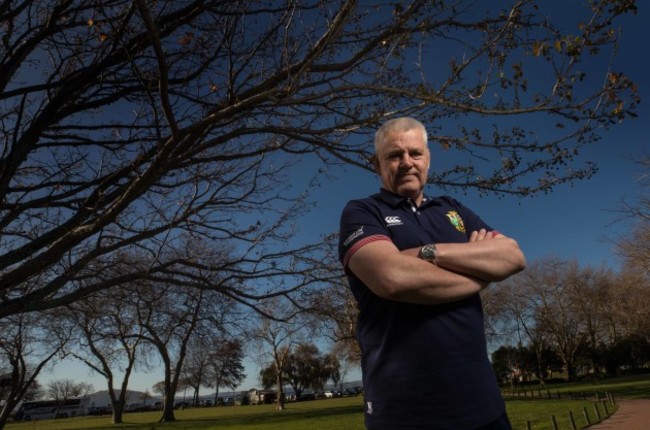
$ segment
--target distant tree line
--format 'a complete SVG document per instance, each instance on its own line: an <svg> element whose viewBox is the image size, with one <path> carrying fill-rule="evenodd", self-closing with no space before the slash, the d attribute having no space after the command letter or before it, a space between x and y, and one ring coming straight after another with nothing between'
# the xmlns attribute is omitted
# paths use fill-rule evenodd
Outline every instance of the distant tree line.
<svg viewBox="0 0 650 430"><path fill-rule="evenodd" d="M548 378L563 372L570 381L580 374L616 374L650 369L650 219L650 179L650 158L638 162L643 168L641 180L643 192L635 202L622 204L621 215L629 220L632 226L628 235L610 239L622 262L620 271L615 271L608 267L581 267L576 260L566 261L551 257L533 263L522 273L485 291L486 312L489 332L493 343L502 345L491 355L497 372L504 381L527 380L535 379L543 383Z"/></svg>
<svg viewBox="0 0 650 430"><path fill-rule="evenodd" d="M16 315L2 320L1 348L3 357L10 358L2 363L1 369L7 380L1 393L9 411L22 399L28 397L30 387L37 386L37 377L43 367L66 357L75 359L84 364L86 369L104 377L111 403L114 423L121 422L127 399L130 378L135 368L147 371L162 363L162 381L154 388L163 398L163 413L173 417L174 397L176 393L189 387L194 389L194 398L198 399L199 387L233 387L243 380L244 343L238 333L230 332L234 319L238 318L237 307L222 294L193 288L181 288L164 283L152 284L139 283L121 286L86 297L68 306L47 311ZM30 397L47 396L53 390L33 392Z"/></svg>
<svg viewBox="0 0 650 430"><path fill-rule="evenodd" d="M319 391L324 389L326 383L331 380L336 385L340 380L340 366L338 358L335 354L321 354L317 346L311 343L302 343L297 345L292 350L288 351L287 358L283 363L283 367L279 369L274 362L260 371L260 379L265 389L275 388L278 372L284 373L283 379L291 386L298 400L306 389L310 389L314 391Z"/></svg>

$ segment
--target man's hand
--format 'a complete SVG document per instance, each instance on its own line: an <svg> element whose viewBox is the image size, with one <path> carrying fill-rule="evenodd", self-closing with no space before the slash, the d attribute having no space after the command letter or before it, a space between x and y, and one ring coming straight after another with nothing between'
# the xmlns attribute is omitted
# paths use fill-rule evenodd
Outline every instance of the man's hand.
<svg viewBox="0 0 650 430"><path fill-rule="evenodd" d="M497 231L487 231L486 229L482 229L478 231L473 231L470 235L469 242L474 242L494 238L498 236L503 236Z"/></svg>
<svg viewBox="0 0 650 430"><path fill-rule="evenodd" d="M444 243L436 244L436 264L443 268L491 282L501 281L525 268L525 258L516 241L503 235L497 231L481 230L470 233L469 241L465 243Z"/></svg>

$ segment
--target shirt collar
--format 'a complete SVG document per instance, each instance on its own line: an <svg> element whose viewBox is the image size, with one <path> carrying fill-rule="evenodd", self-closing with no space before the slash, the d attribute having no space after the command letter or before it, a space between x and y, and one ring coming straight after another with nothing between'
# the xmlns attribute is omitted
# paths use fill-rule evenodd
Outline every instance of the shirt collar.
<svg viewBox="0 0 650 430"><path fill-rule="evenodd" d="M393 207L398 207L406 204L410 199L406 197L396 194L384 188L381 188L378 197L382 200L389 205ZM422 205L421 203L420 207L428 206L432 204L436 205L440 205L441 203L438 198L432 198L425 194L423 197Z"/></svg>

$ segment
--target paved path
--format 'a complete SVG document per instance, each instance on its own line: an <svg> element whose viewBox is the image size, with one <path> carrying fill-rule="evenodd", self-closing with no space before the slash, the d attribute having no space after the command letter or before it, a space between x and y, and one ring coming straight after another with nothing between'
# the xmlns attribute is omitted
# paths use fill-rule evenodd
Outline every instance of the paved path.
<svg viewBox="0 0 650 430"><path fill-rule="evenodd" d="M637 400L618 400L619 409L609 418L596 425L589 427L589 430L650 430L650 400L646 399L641 399Z"/></svg>

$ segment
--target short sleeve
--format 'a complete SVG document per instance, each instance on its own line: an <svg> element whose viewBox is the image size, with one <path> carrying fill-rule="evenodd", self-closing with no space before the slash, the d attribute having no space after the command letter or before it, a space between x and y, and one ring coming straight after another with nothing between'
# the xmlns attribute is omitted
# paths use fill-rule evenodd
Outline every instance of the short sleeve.
<svg viewBox="0 0 650 430"><path fill-rule="evenodd" d="M382 221L381 215L378 209L373 207L362 201L356 200L348 203L342 212L340 224L339 247L339 258L344 268L347 268L347 264L354 253L363 246L371 242L378 240L391 240L387 228Z"/></svg>

